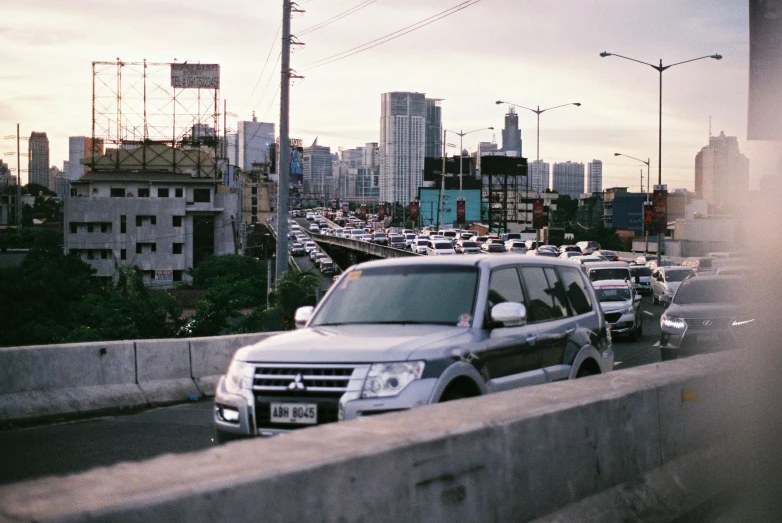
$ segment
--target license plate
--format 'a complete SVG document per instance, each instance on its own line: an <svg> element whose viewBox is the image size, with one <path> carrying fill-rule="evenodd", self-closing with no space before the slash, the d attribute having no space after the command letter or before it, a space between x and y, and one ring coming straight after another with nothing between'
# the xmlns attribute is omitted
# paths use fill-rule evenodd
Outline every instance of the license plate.
<svg viewBox="0 0 782 523"><path fill-rule="evenodd" d="M720 338L718 334L697 334L697 343L716 343L720 341Z"/></svg>
<svg viewBox="0 0 782 523"><path fill-rule="evenodd" d="M311 424L317 424L317 404L305 403L270 403L270 421L274 423Z"/></svg>

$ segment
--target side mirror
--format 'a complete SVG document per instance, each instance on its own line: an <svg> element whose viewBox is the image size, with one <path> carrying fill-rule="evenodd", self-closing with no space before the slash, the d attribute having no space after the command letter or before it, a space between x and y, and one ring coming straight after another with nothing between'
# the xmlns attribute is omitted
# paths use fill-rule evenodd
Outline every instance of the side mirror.
<svg viewBox="0 0 782 523"><path fill-rule="evenodd" d="M297 309L294 317L295 325L297 329L304 327L309 320L314 310L314 306L304 306Z"/></svg>
<svg viewBox="0 0 782 523"><path fill-rule="evenodd" d="M637 293L634 297L634 301L637 302L638 302L642 301L642 296L638 294Z"/></svg>
<svg viewBox="0 0 782 523"><path fill-rule="evenodd" d="M505 327L522 326L527 324L527 315L525 306L517 302L503 302L492 307L490 315L492 322L496 324L500 324Z"/></svg>

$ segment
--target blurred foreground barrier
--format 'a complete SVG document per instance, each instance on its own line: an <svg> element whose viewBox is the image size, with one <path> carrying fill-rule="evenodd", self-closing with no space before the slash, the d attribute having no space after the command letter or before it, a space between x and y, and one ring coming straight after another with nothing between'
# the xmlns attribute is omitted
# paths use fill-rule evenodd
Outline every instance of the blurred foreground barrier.
<svg viewBox="0 0 782 523"><path fill-rule="evenodd" d="M196 453L163 456L146 462L120 464L63 478L55 477L0 487L0 521L164 521L168 522L299 521L348 522L379 521L523 521L536 519L570 521L670 520L731 491L740 480L737 465L741 460L728 439L740 422L742 376L735 370L736 351L645 366L569 382L560 382L303 430L274 438L240 441Z"/></svg>
<svg viewBox="0 0 782 523"><path fill-rule="evenodd" d="M218 377L224 373L234 352L239 348L259 341L276 333L258 333L204 338L120 341L0 348L0 423L44 420L186 401L193 396L213 396Z"/></svg>

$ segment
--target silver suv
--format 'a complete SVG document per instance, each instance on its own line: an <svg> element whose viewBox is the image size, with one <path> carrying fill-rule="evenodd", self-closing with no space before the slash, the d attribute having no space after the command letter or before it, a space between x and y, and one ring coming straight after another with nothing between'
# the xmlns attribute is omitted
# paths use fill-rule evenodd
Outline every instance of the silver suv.
<svg viewBox="0 0 782 523"><path fill-rule="evenodd" d="M583 270L564 260L511 254L504 256L458 256L397 258L354 265L335 282L317 308L303 307L295 313L298 330L280 334L236 352L225 376L219 381L215 398L215 423L219 442L243 436L271 435L313 425L414 408L423 405L611 371L614 357L604 315Z"/></svg>

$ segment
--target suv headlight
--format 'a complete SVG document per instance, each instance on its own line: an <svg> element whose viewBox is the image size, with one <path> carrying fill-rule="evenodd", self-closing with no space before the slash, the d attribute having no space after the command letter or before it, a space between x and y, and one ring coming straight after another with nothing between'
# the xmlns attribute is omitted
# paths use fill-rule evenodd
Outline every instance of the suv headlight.
<svg viewBox="0 0 782 523"><path fill-rule="evenodd" d="M233 360L230 365L226 375L225 383L226 391L232 394L241 394L243 388L249 388L249 382L251 379L254 371L254 367L248 363L236 360Z"/></svg>
<svg viewBox="0 0 782 523"><path fill-rule="evenodd" d="M664 313L661 317L661 331L669 333L678 334L682 333L686 330L687 326L686 322L682 319L676 317L670 316Z"/></svg>
<svg viewBox="0 0 782 523"><path fill-rule="evenodd" d="M370 368L361 394L362 398L367 398L388 397L397 395L408 385L415 380L420 379L425 365L423 361L417 361L415 362L405 362L383 363L373 364Z"/></svg>

